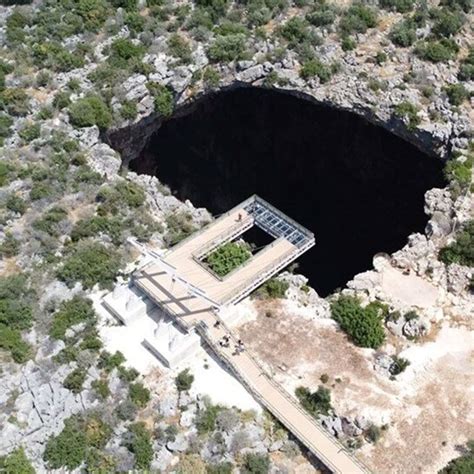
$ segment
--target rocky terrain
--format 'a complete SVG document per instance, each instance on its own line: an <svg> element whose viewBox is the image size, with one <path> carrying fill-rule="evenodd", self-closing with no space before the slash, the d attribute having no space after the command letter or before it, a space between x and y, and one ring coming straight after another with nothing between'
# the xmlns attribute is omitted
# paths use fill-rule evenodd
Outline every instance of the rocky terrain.
<svg viewBox="0 0 474 474"><path fill-rule="evenodd" d="M67 469L106 472L154 469L173 472L268 472L311 472L315 469L284 429L268 416L216 405L179 383L176 374L146 378L128 366L122 355L105 352L97 330L97 317L88 296L100 289L110 288L118 276L126 276L135 256L125 242L130 235L166 248L209 221L209 212L177 200L157 178L128 172L126 166L167 117L181 113L201 96L227 87L267 86L355 112L405 138L438 159L446 159L447 187L426 193L426 213L431 217L425 234L410 235L406 246L395 254L374 259L374 270L356 276L340 294L359 298L361 306L378 301L388 307L383 320L384 343L376 349L356 349L374 378L400 378L408 388L417 384L415 352L405 373L401 367L418 343L436 339L444 327L472 328L473 304L472 95L474 88L473 13L470 1L417 2L384 0L379 3L255 1L238 3L219 1L40 0L35 2L3 0L0 7L0 200L1 204L0 325L0 468L10 473ZM399 411L370 419L351 399L351 384L333 393L334 409L323 415L322 422L336 437L343 433L352 449L358 447L369 466L394 472L397 468L378 446L391 445L392 425L377 445L380 433L372 425L407 423ZM287 276L290 283L282 304L296 303L311 320L330 317L334 299L322 300L299 277ZM463 412L457 414L440 458L429 465L430 473L459 454L454 447L473 436L472 423L456 424ZM303 380L314 389L318 384L313 374ZM259 355L272 371L274 362L263 353ZM345 338L341 346L353 351L353 342ZM107 145L111 139L122 155ZM361 394L368 387L361 376ZM290 379L288 390L297 388Z"/></svg>

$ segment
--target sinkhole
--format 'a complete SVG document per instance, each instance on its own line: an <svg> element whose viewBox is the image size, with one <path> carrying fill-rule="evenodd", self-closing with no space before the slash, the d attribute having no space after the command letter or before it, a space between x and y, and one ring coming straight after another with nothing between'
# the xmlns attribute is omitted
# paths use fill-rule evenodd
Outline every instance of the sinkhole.
<svg viewBox="0 0 474 474"><path fill-rule="evenodd" d="M205 207L215 215L224 212L255 192L312 231L316 238L316 246L299 259L299 271L308 277L311 285L324 297L342 286L356 274L371 268L373 256L380 252L391 253L403 247L410 233L423 231L428 219L424 212L424 192L431 188L444 186L441 160L428 156L412 145L379 126L373 124L358 115L276 90L246 87L223 91L207 95L163 122L150 138L138 157L129 164L130 168L139 173L155 174L181 200L190 199L195 206Z"/></svg>

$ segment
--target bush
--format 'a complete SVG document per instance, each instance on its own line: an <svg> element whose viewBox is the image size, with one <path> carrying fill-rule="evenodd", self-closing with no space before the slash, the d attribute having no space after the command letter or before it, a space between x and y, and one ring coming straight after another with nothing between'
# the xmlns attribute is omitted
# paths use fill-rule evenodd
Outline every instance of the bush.
<svg viewBox="0 0 474 474"><path fill-rule="evenodd" d="M224 276L240 266L246 261L251 258L252 254L249 249L248 243L228 242L219 247L206 257L205 261L210 268L219 276Z"/></svg>
<svg viewBox="0 0 474 474"><path fill-rule="evenodd" d="M161 85L157 83L148 83L147 86L154 98L154 104L155 110L165 117L169 116L173 113L174 107L174 98L172 92L165 86Z"/></svg>
<svg viewBox="0 0 474 474"><path fill-rule="evenodd" d="M130 425L127 439L125 443L128 450L134 454L135 458L135 469L145 470L149 469L153 456L153 447L151 441L151 436L144 423L140 422Z"/></svg>
<svg viewBox="0 0 474 474"><path fill-rule="evenodd" d="M181 63L186 64L191 63L191 57L192 51L188 41L178 34L172 34L167 41L168 50L169 54L178 58L179 58Z"/></svg>
<svg viewBox="0 0 474 474"><path fill-rule="evenodd" d="M76 394L80 393L82 390L83 384L85 381L87 374L86 370L82 368L77 368L70 372L66 377L63 382L63 386L71 391Z"/></svg>
<svg viewBox="0 0 474 474"><path fill-rule="evenodd" d="M71 237L72 241L76 242L84 238L97 236L101 234L105 234L109 235L113 243L117 245L121 242L122 232L124 229L124 223L121 218L115 217L93 216L92 218L79 220L75 225L71 232Z"/></svg>
<svg viewBox="0 0 474 474"><path fill-rule="evenodd" d="M471 46L469 49L468 55L461 63L458 75L458 79L463 81L474 80L474 46Z"/></svg>
<svg viewBox="0 0 474 474"><path fill-rule="evenodd" d="M469 91L461 84L451 84L443 88L448 97L450 103L455 106L459 106L465 101L469 99L470 95Z"/></svg>
<svg viewBox="0 0 474 474"><path fill-rule="evenodd" d="M120 114L123 119L128 120L133 120L137 117L138 113L137 108L137 103L134 101L128 100L126 100L122 102L120 110Z"/></svg>
<svg viewBox="0 0 474 474"><path fill-rule="evenodd" d="M195 424L198 434L203 434L212 432L215 430L217 417L222 408L217 405L208 405L205 409L200 411L197 415L195 419Z"/></svg>
<svg viewBox="0 0 474 474"><path fill-rule="evenodd" d="M10 328L17 330L29 329L33 323L32 302L36 296L31 290L26 276L20 274L3 277L0 277L0 323Z"/></svg>
<svg viewBox="0 0 474 474"><path fill-rule="evenodd" d="M0 113L0 146L3 146L4 140L4 139L9 137L12 133L11 127L13 123L13 119L11 117L4 113ZM0 185L2 185L1 183L0 181Z"/></svg>
<svg viewBox="0 0 474 474"><path fill-rule="evenodd" d="M138 410L136 405L130 400L126 400L124 401L118 405L117 410L117 415L120 420L125 421L130 421L135 419Z"/></svg>
<svg viewBox="0 0 474 474"><path fill-rule="evenodd" d="M10 194L7 199L5 204L7 209L15 213L21 214L21 215L25 213L27 209L27 205L24 199L23 199L15 194Z"/></svg>
<svg viewBox="0 0 474 474"><path fill-rule="evenodd" d="M295 394L303 407L312 415L316 417L317 415L322 414L326 415L332 409L331 402L331 397L330 390L322 386L319 386L317 391L311 392L308 388L300 386L295 390Z"/></svg>
<svg viewBox="0 0 474 474"><path fill-rule="evenodd" d="M418 108L414 104L404 101L394 106L394 115L399 118L405 121L408 129L413 130L419 125L420 121L418 114Z"/></svg>
<svg viewBox="0 0 474 474"><path fill-rule="evenodd" d="M143 45L139 44L135 44L128 39L124 38L120 38L111 43L111 56L113 60L119 60L128 61L132 59L140 58L145 54L145 49Z"/></svg>
<svg viewBox="0 0 474 474"><path fill-rule="evenodd" d="M474 157L472 156L467 158L462 161L458 159L452 159L447 162L444 169L444 174L447 180L452 183L456 183L458 185L462 188L470 187L472 179L472 169L474 165Z"/></svg>
<svg viewBox="0 0 474 474"><path fill-rule="evenodd" d="M247 453L244 457L242 467L240 471L243 474L268 474L270 467L270 460L268 455L264 455L255 453Z"/></svg>
<svg viewBox="0 0 474 474"><path fill-rule="evenodd" d="M310 32L308 28L308 24L306 20L298 16L293 16L280 28L279 32L282 37L286 39L289 43L290 47L294 47L305 42L310 39Z"/></svg>
<svg viewBox="0 0 474 474"><path fill-rule="evenodd" d="M415 0L381 0L380 5L384 8L396 11L400 13L406 13L413 10L415 4Z"/></svg>
<svg viewBox="0 0 474 474"><path fill-rule="evenodd" d="M275 278L271 278L265 282L262 286L257 289L255 293L257 297L268 298L285 298L289 285L286 281L283 281Z"/></svg>
<svg viewBox="0 0 474 474"><path fill-rule="evenodd" d="M337 11L333 5L327 3L323 0L324 1L319 1L317 5L305 16L306 20L311 24L317 27L332 25L336 19L337 15Z"/></svg>
<svg viewBox="0 0 474 474"><path fill-rule="evenodd" d="M102 129L109 127L112 122L112 116L105 102L99 96L90 96L78 100L69 107L69 116L71 123L78 128L89 127L96 125Z"/></svg>
<svg viewBox="0 0 474 474"><path fill-rule="evenodd" d="M189 391L191 387L194 380L194 375L189 372L189 369L184 369L179 373L175 379L175 384L178 391L179 392L185 391Z"/></svg>
<svg viewBox="0 0 474 474"><path fill-rule="evenodd" d="M6 231L4 239L0 244L0 256L7 258L13 257L18 254L20 247L20 242L10 233Z"/></svg>
<svg viewBox="0 0 474 474"><path fill-rule="evenodd" d="M106 370L108 372L112 371L115 368L119 368L126 360L123 354L119 351L116 351L113 355L106 351L102 351L100 355L98 364L99 368Z"/></svg>
<svg viewBox="0 0 474 474"><path fill-rule="evenodd" d="M32 466L30 461L26 455L23 448L21 447L11 452L6 456L0 457L0 471L4 474L35 474L35 470Z"/></svg>
<svg viewBox="0 0 474 474"><path fill-rule="evenodd" d="M4 110L9 114L15 116L24 116L28 114L29 110L29 97L23 89L17 88L7 88L0 92L0 109Z"/></svg>
<svg viewBox="0 0 474 474"><path fill-rule="evenodd" d="M317 76L321 83L325 83L329 81L331 77L331 72L330 68L322 63L318 59L313 59L303 63L300 72L301 77L306 80Z"/></svg>
<svg viewBox="0 0 474 474"><path fill-rule="evenodd" d="M129 396L132 402L136 405L141 408L145 407L150 400L150 391L139 382L129 385Z"/></svg>
<svg viewBox="0 0 474 474"><path fill-rule="evenodd" d="M459 48L453 40L447 39L443 39L439 40L429 40L418 43L415 49L415 53L422 59L430 61L434 63L447 61L454 58L459 50Z"/></svg>
<svg viewBox="0 0 474 474"><path fill-rule="evenodd" d="M461 28L464 23L465 19L463 14L458 10L454 11L450 11L447 9L442 9L437 11L436 12L436 19L432 29L433 34L438 37L444 37L448 38L457 34Z"/></svg>
<svg viewBox="0 0 474 474"><path fill-rule="evenodd" d="M368 429L365 435L368 441L374 444L378 442L381 436L382 432L381 433L381 428L373 424L368 428Z"/></svg>
<svg viewBox="0 0 474 474"><path fill-rule="evenodd" d="M25 125L18 133L18 134L22 140L28 143L35 139L39 138L41 134L41 127L39 123L32 123Z"/></svg>
<svg viewBox="0 0 474 474"><path fill-rule="evenodd" d="M0 348L4 350L9 351L11 356L14 361L21 364L27 361L32 355L32 350L29 344L22 339L20 331L9 327L2 323L0 323Z"/></svg>
<svg viewBox="0 0 474 474"><path fill-rule="evenodd" d="M332 316L339 324L342 330L347 333L354 343L362 347L366 347L375 349L383 344L385 337L382 318L380 314L380 308L372 304L363 308L358 299L354 297L342 295L331 303L331 308Z"/></svg>
<svg viewBox="0 0 474 474"><path fill-rule="evenodd" d="M361 33L365 33L368 28L374 28L377 24L377 14L373 9L361 3L355 3L345 12L340 21L339 26L343 34Z"/></svg>
<svg viewBox="0 0 474 474"><path fill-rule="evenodd" d="M145 193L142 187L134 182L128 181L120 181L115 187L115 189L118 193L120 200L125 202L128 207L137 208L144 204L145 200Z"/></svg>
<svg viewBox="0 0 474 474"><path fill-rule="evenodd" d="M36 229L47 233L52 236L59 236L61 231L59 224L67 218L67 212L63 208L55 206L44 213L42 217L33 221L32 226Z"/></svg>
<svg viewBox="0 0 474 474"><path fill-rule="evenodd" d="M389 34L389 38L395 45L403 47L407 47L412 45L416 40L416 23L410 18L401 21L393 26Z"/></svg>
<svg viewBox="0 0 474 474"><path fill-rule="evenodd" d="M229 62L244 59L246 47L246 37L242 34L232 34L234 35L218 36L211 46L207 49L207 55L210 61L215 63L218 62Z"/></svg>
<svg viewBox="0 0 474 474"><path fill-rule="evenodd" d="M393 361L389 369L391 375L394 376L398 375L404 371L410 364L410 361L405 358L396 356L392 357Z"/></svg>
<svg viewBox="0 0 474 474"><path fill-rule="evenodd" d="M78 245L70 256L66 258L63 265L57 272L57 276L69 286L73 286L78 281L82 283L85 288L91 288L97 283L102 287L110 287L114 281L121 264L121 259L118 253L106 247L102 244L93 242Z"/></svg>
<svg viewBox="0 0 474 474"><path fill-rule="evenodd" d="M440 260L446 264L456 263L470 267L474 266L474 220L471 220L466 223L463 229L457 233L455 241L447 246L441 249L438 256Z"/></svg>
<svg viewBox="0 0 474 474"><path fill-rule="evenodd" d="M58 310L54 315L49 333L52 338L59 339L64 339L67 329L82 322L89 324L95 321L96 317L91 300L83 296L75 295L72 299L62 302Z"/></svg>
<svg viewBox="0 0 474 474"><path fill-rule="evenodd" d="M168 215L166 218L166 224L168 229L166 234L164 238L165 242L170 246L174 245L182 240L188 236L196 230L192 220L192 216L188 213L184 212L179 212Z"/></svg>

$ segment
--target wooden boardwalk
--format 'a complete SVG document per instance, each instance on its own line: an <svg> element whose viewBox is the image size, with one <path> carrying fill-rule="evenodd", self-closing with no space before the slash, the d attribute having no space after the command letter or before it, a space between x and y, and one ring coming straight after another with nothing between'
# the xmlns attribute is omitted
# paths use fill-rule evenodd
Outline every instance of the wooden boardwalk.
<svg viewBox="0 0 474 474"><path fill-rule="evenodd" d="M235 294L245 294L247 289L278 270L300 252L297 247L284 238L278 238L239 268L220 280L197 261L196 256L204 248L213 248L213 242L225 241L231 236L238 235L248 228L249 216L243 207L237 207L195 235L175 247L161 258L147 265L134 275L134 283L155 302L172 316L184 330L196 328L206 343L260 403L264 406L316 456L333 472L352 474L370 472L351 453L321 427L318 422L301 408L299 402L274 380L262 367L255 356L247 349L238 354L234 353L237 342L235 336L219 317L217 308L233 298ZM220 344L224 336L228 336L231 342L227 348Z"/></svg>

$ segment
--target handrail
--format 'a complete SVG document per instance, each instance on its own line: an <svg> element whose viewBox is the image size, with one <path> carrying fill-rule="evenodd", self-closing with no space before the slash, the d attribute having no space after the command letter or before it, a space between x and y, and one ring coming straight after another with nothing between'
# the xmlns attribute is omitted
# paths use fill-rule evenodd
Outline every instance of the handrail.
<svg viewBox="0 0 474 474"><path fill-rule="evenodd" d="M193 258L198 259L198 260L215 248L216 248L221 244L226 241L233 236L236 230L242 230L236 235L240 235L248 229L247 225L254 222L253 217L249 216L226 229L214 239L208 242L191 254Z"/></svg>

